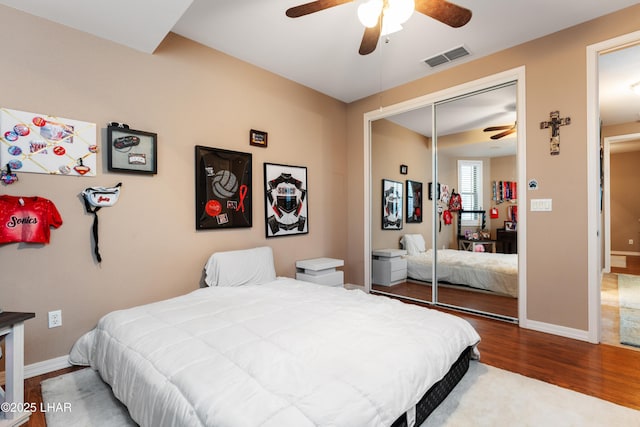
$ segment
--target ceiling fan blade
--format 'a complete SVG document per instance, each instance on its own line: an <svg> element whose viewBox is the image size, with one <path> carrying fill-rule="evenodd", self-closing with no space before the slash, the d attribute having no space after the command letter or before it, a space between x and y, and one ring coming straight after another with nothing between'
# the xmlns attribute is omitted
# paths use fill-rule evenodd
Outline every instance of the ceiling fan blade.
<svg viewBox="0 0 640 427"><path fill-rule="evenodd" d="M445 24L455 28L463 26L471 20L472 13L469 9L459 6L444 0L415 0L415 10L433 18Z"/></svg>
<svg viewBox="0 0 640 427"><path fill-rule="evenodd" d="M318 0L314 1L289 8L286 12L286 16L292 18L296 18L327 9L336 6L346 3L352 2L354 0Z"/></svg>
<svg viewBox="0 0 640 427"><path fill-rule="evenodd" d="M514 133L516 132L516 128L512 128L510 129L495 135L491 136L490 138L494 140L499 139Z"/></svg>
<svg viewBox="0 0 640 427"><path fill-rule="evenodd" d="M360 55L367 55L371 53L376 49L378 41L380 37L382 20L382 15L378 16L378 21L377 25L371 28L365 28L365 30L359 51Z"/></svg>
<svg viewBox="0 0 640 427"><path fill-rule="evenodd" d="M495 131L511 129L515 126L513 125L503 125L501 126L494 126L483 129L484 132L488 132Z"/></svg>

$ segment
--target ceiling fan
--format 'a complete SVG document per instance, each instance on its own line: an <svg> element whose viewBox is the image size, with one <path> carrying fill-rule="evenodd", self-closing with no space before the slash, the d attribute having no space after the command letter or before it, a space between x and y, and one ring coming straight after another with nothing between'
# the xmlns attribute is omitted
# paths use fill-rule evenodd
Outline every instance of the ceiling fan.
<svg viewBox="0 0 640 427"><path fill-rule="evenodd" d="M376 48L380 36L385 33L385 28L396 27L405 22L411 15L414 9L441 22L454 28L463 27L471 18L472 14L470 10L444 0L369 0L358 7L359 20L366 26L359 51L362 56L372 53ZM289 8L286 12L287 17L296 18L354 1L355 0L317 0Z"/></svg>
<svg viewBox="0 0 640 427"><path fill-rule="evenodd" d="M482 130L486 132L504 131L491 136L489 137L494 140L503 138L516 132L516 127L517 121L512 125L505 125L488 127Z"/></svg>

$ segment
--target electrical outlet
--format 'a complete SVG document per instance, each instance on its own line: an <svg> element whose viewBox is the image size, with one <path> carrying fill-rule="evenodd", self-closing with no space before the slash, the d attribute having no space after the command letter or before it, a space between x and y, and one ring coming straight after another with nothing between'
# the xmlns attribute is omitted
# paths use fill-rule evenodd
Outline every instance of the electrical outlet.
<svg viewBox="0 0 640 427"><path fill-rule="evenodd" d="M62 326L62 319L61 310L54 310L56 311L52 311L48 312L48 327L51 328Z"/></svg>
<svg viewBox="0 0 640 427"><path fill-rule="evenodd" d="M634 243L633 239L629 239L628 242L629 245L633 245Z"/></svg>

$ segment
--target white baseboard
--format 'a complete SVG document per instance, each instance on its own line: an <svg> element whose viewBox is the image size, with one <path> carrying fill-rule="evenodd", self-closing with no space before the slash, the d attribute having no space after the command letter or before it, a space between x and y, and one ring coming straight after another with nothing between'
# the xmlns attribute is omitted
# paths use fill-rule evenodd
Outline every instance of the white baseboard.
<svg viewBox="0 0 640 427"><path fill-rule="evenodd" d="M640 256L640 252L626 251L611 251L611 255L619 255L636 256Z"/></svg>
<svg viewBox="0 0 640 427"><path fill-rule="evenodd" d="M25 379L33 377L54 371L72 366L69 362L69 355L65 355L59 357L24 366L24 377ZM6 375L3 370L0 374L0 384L6 384Z"/></svg>
<svg viewBox="0 0 640 427"><path fill-rule="evenodd" d="M588 331L571 328L530 320L526 320L519 325L524 328L546 333L564 337L593 343L589 336Z"/></svg>
<svg viewBox="0 0 640 427"><path fill-rule="evenodd" d="M24 375L25 379L40 375L54 371L72 366L69 362L69 355L65 355L59 357L28 365L25 366L25 371Z"/></svg>

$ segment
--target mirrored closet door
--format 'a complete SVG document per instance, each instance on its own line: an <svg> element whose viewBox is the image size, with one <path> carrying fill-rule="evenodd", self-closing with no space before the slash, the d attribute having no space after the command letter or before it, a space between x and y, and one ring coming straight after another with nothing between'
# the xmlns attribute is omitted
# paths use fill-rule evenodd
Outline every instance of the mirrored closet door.
<svg viewBox="0 0 640 427"><path fill-rule="evenodd" d="M518 193L516 113L516 81L439 102L371 122L371 205L372 291L430 303L483 313L510 320L518 319L517 197Z"/></svg>

